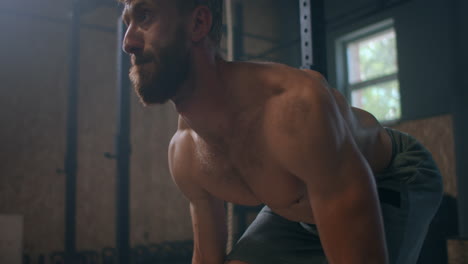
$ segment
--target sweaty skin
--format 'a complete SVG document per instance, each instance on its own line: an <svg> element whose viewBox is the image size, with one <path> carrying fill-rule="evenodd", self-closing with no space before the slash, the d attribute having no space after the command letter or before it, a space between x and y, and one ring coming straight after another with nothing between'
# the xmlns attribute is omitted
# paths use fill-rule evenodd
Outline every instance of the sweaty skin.
<svg viewBox="0 0 468 264"><path fill-rule="evenodd" d="M266 114L261 111L264 106L255 103L249 107L252 111L247 111L235 119L239 123L233 123L232 127L237 127L237 131L224 136L231 142L221 142L224 135L216 135L217 139L205 138L193 131L183 118L179 116L179 127L171 143L169 155L172 171L178 174L203 174L192 184L196 184L214 196L226 201L241 205L253 206L262 204L266 204L276 213L292 221L299 221L313 224L315 223L307 196L307 191L303 183L293 175L289 175L271 161L256 138L263 138L268 131L263 131L260 123ZM354 141L373 172L376 173L386 168L390 162L392 150L390 137L374 116L363 110L349 106L345 98L335 89L331 89L334 100L338 107L342 117L353 136ZM326 84L326 81L320 73L309 70L302 70L311 77ZM191 172L181 171L180 165L189 162L194 164L195 168L190 168ZM272 87L262 87L275 97L281 94ZM297 86L296 81L288 80L284 88ZM187 151L184 155L174 155L175 148ZM242 166L234 165L233 160L242 159ZM234 148L236 153L228 155ZM252 173L242 173L242 171L253 171ZM296 75L303 74L297 70ZM252 92L246 89L246 93Z"/></svg>
<svg viewBox="0 0 468 264"><path fill-rule="evenodd" d="M267 204L274 212L290 220L316 224L327 259L332 264L383 264L388 263L381 213L373 173L387 167L391 154L390 139L384 130L369 113L349 107L339 92L329 89L324 78L316 72L299 70L283 65L271 63L227 62L217 55L215 44L209 36L213 17L207 5L198 5L188 13L180 12L174 0L127 0L122 18L128 27L124 41L124 50L131 55L132 65L130 76L137 93L144 104L160 103L171 100L179 114L179 127L170 144L168 153L172 177L185 196L189 199L194 233L194 245L193 264L222 264L225 257L226 233L224 201L245 205ZM228 264L239 264L237 260Z"/></svg>
<svg viewBox="0 0 468 264"><path fill-rule="evenodd" d="M302 99L295 97L309 88L314 96L317 90L328 95L330 102L337 112L333 117L351 137L359 153L346 153L342 159L350 159L352 155L361 155L367 162L360 160L350 164L350 173L356 167L360 169L367 164L374 173L386 168L391 158L391 142L388 134L372 115L362 110L350 107L343 96L335 89L329 89L325 80L319 73L308 70L298 70L275 64L236 63L236 67L243 68L238 73L235 93L232 96L232 108L241 110L233 112L229 128L222 134L196 133L181 115L179 119L179 127L170 144L169 155L171 172L177 185L191 202L191 206L195 243L199 254L194 256L194 263L220 263L224 250L225 234L223 201L249 206L266 204L276 213L290 220L317 224L310 202L309 189L303 177L293 174L271 151L289 153L292 149L282 149L282 146L272 147L268 144L278 144L284 139L275 132L279 127L270 124L276 124L282 113L286 127L282 128L293 138L298 138L294 131L287 131L296 127L300 130L302 125L307 132L308 124L296 119L304 119L292 113L311 110L301 110ZM320 179L320 170L311 169L307 172ZM288 122L295 123L300 122L288 128ZM314 125L313 130L317 131L322 128ZM205 261L195 262L196 256ZM327 153L328 149L321 149L320 152ZM338 157L335 166L340 167ZM213 251L221 253L212 255ZM368 203L376 203L370 199ZM309 159L313 162L312 155ZM330 195L335 191L331 190Z"/></svg>

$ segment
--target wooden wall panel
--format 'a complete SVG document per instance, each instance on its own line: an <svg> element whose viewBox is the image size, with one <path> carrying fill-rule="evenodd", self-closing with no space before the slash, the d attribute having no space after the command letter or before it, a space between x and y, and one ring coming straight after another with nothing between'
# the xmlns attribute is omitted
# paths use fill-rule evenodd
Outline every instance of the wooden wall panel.
<svg viewBox="0 0 468 264"><path fill-rule="evenodd" d="M2 1L2 5L0 11L1 15L6 15L14 17L18 19L18 21L26 16L29 17L30 14L37 16L36 18L42 17L45 20L54 20L58 19L63 20L69 18L70 12L72 5L72 1L56 0L46 0L42 1L30 0L16 0L14 1Z"/></svg>
<svg viewBox="0 0 468 264"><path fill-rule="evenodd" d="M169 172L168 165L167 151L169 143L176 129L178 116L174 110L172 104L161 106L142 107L135 95L132 104L132 137L131 184L131 188L132 244L144 244L150 242L158 242L166 240L178 240L191 239L192 234L188 203L173 182Z"/></svg>
<svg viewBox="0 0 468 264"><path fill-rule="evenodd" d="M444 187L444 192L454 197L457 197L456 178L456 169L454 148L453 125L453 120L451 115L444 115L425 119L403 122L393 127L399 130L411 134L427 147L427 148L433 155L434 159L438 165L443 177Z"/></svg>
<svg viewBox="0 0 468 264"><path fill-rule="evenodd" d="M256 1L242 1L243 9L243 17L244 33L262 36L267 39L277 40L281 41L276 31L275 24L273 20L272 14L274 11L274 5L271 4L271 0L260 0ZM259 54L273 47L275 43L269 41L251 38L247 36L243 40L246 54ZM263 10L260 13L259 10Z"/></svg>
<svg viewBox="0 0 468 264"><path fill-rule="evenodd" d="M67 68L66 63L66 47L62 43L67 37L67 30L63 26L48 22L38 23L34 19L18 18L8 15L0 15L0 23L3 29L0 44L0 57L2 62L0 68L0 213L24 215L24 249L34 254L64 249L64 175L57 174L56 170L63 167L65 145L66 93Z"/></svg>
<svg viewBox="0 0 468 264"><path fill-rule="evenodd" d="M57 174L56 170L63 167L65 154L68 75L68 56L69 25L65 22L70 8L68 4L39 9L31 13L22 13L18 16L13 12L7 14L0 12L0 23L4 26L3 39L0 43L0 56L2 60L0 67L1 88L0 93L0 146L0 213L24 215L24 251L36 261L39 254L48 255L52 252L64 250L64 217L65 175ZM114 32L106 33L89 30L81 30L81 68L79 94L79 124L77 200L77 250L91 249L95 250L114 245L114 198L115 161L104 158L103 152L113 152L116 116L116 37ZM103 17L110 21L99 25L116 25L116 12L112 9L99 9L96 14L83 17L83 23L93 23ZM5 8L16 7L18 12L22 12L21 6L30 6L24 1L7 4ZM40 6L51 5L41 1ZM59 13L64 16L54 16Z"/></svg>
<svg viewBox="0 0 468 264"><path fill-rule="evenodd" d="M236 1L234 5L234 30L240 30L242 39L239 41L242 51L235 54L236 60L272 61L282 63L299 68L301 61L299 33L298 3L287 0L258 0L254 1L246 0L241 1ZM221 41L221 53L226 58L226 34L224 34ZM237 11L237 7L241 5L241 17L242 21L238 22ZM226 18L224 15L224 25Z"/></svg>
<svg viewBox="0 0 468 264"><path fill-rule="evenodd" d="M117 116L116 58L117 50L117 38L115 34L98 32L91 30L81 30L81 47L79 101L78 116L79 120L78 129L78 161L77 184L77 244L78 250L96 250L106 247L113 247L115 243L115 193L116 161L104 157L105 152L114 153L114 145L116 132Z"/></svg>
<svg viewBox="0 0 468 264"><path fill-rule="evenodd" d="M25 215L25 251L35 259L41 254L64 250L64 216L65 176L56 173L56 169L63 167L66 137L66 115L68 63L68 25L23 18L21 23L11 16L0 16L0 23L6 27L5 35L10 36L10 41L0 42L0 56L3 62L0 69L2 83L0 93L0 119L2 123L0 131L0 213ZM116 68L116 34L88 30L81 30L81 47L79 101L77 200L77 250L99 250L104 247L113 247L115 240L115 161L104 158L104 152L114 152L114 139L116 132L117 111ZM132 155L132 242L137 243L187 239L192 237L187 203L173 183L167 168L167 145L175 129L177 117L170 105L143 110L134 97L134 104L132 133L134 145ZM94 23L99 17L112 17L111 10L101 10L102 16L94 14L84 17L84 23Z"/></svg>

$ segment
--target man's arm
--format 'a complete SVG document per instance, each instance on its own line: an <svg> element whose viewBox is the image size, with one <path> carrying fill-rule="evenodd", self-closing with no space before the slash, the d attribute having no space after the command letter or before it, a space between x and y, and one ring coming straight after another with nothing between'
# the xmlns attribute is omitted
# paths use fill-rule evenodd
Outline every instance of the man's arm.
<svg viewBox="0 0 468 264"><path fill-rule="evenodd" d="M325 85L317 79L311 78L303 88L292 89L274 100L268 109L269 113L267 139L273 155L284 168L304 181L307 187L308 194L324 250L330 264L363 264L367 263L382 264L388 263L381 213L373 175L367 163L359 151L347 126L340 113L331 93Z"/></svg>
<svg viewBox="0 0 468 264"><path fill-rule="evenodd" d="M192 261L193 264L220 264L224 263L227 235L224 202L211 196L203 199L190 201L190 207L194 237L194 253Z"/></svg>
<svg viewBox="0 0 468 264"><path fill-rule="evenodd" d="M226 220L224 202L214 197L203 189L195 180L197 171L194 167L192 146L193 142L188 131L178 131L171 142L169 149L169 163L172 176L176 184L185 196L189 199L194 238L194 249L192 261L193 264L223 264L225 256L227 234L226 227Z"/></svg>

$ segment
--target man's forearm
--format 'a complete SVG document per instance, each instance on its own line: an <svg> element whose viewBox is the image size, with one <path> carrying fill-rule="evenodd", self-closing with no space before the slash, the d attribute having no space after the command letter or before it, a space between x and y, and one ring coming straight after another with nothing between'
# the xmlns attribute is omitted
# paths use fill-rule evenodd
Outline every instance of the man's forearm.
<svg viewBox="0 0 468 264"><path fill-rule="evenodd" d="M374 194L366 192L365 190L351 190L350 193L346 193L334 199L315 206L317 224L322 244L330 264L384 264L388 263L388 257L382 220L380 213L380 207Z"/></svg>
<svg viewBox="0 0 468 264"><path fill-rule="evenodd" d="M225 257L219 258L201 258L199 254L198 255L194 249L194 253L192 259L192 264L224 264Z"/></svg>

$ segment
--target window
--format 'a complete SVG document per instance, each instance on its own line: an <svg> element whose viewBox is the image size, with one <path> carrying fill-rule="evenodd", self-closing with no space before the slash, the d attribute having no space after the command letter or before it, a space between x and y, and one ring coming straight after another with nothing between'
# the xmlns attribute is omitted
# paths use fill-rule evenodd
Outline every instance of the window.
<svg viewBox="0 0 468 264"><path fill-rule="evenodd" d="M363 109L371 113L380 121L391 121L401 119L401 112L400 93L398 75L396 36L392 20L388 20L383 22L352 33L346 36L339 41L340 54L344 63L340 63L345 67L340 71L345 74L343 84L345 92L350 100L352 106Z"/></svg>

